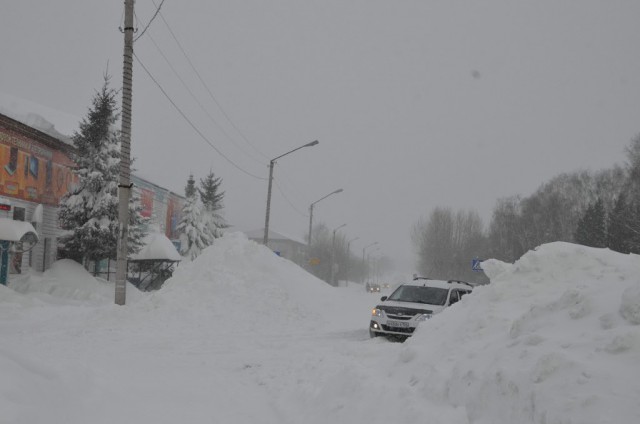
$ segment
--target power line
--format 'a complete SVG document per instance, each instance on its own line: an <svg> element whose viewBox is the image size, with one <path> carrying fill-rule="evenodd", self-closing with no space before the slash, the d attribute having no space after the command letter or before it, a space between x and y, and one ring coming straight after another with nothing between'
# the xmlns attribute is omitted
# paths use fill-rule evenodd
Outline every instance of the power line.
<svg viewBox="0 0 640 424"><path fill-rule="evenodd" d="M136 54L134 51L133 55L139 64L164 95L178 112L199 136L223 158L234 167L247 175L260 180L267 180L267 178L258 176L244 169L237 164L221 152L193 123L171 98L160 84L153 76Z"/></svg>
<svg viewBox="0 0 640 424"><path fill-rule="evenodd" d="M293 210L303 217L308 218L308 215L304 213L297 209L284 193L284 192L278 183L274 178L274 182L276 186L276 187L280 193Z"/></svg>
<svg viewBox="0 0 640 424"><path fill-rule="evenodd" d="M135 42L142 37L150 26L153 21L157 16L160 12L160 10L165 0L162 0L159 6L156 6L157 7L156 11L149 22L145 27L143 31L138 36L134 38L133 42ZM154 5L155 7L155 2L154 1Z"/></svg>
<svg viewBox="0 0 640 424"><path fill-rule="evenodd" d="M170 26L160 11L161 3L152 19L159 15L165 24L172 37L181 51L191 68L207 91L209 95L227 120L244 140L257 152L264 157L268 159L268 157L253 145L228 115L215 96L198 71ZM244 153L256 162L261 163L251 155L238 144L234 140L214 118L206 109L181 77L154 39L149 35L150 39L165 61L190 95L194 99L201 109L229 140ZM283 189L276 181L276 186L281 194L294 211L304 217L309 216L299 211L285 194ZM300 200L301 196L293 190L293 194ZM154 81L168 98L168 96L155 80ZM203 135L188 121L191 126L203 137ZM169 99L176 108L178 107ZM136 55L136 59L142 64ZM152 0L154 6L157 4ZM223 155L229 162L230 160ZM256 177L265 180L265 178ZM141 34L136 40L142 36ZM145 31L149 26L148 24Z"/></svg>
<svg viewBox="0 0 640 424"><path fill-rule="evenodd" d="M257 159L247 151L229 135L219 122L215 119L198 99L191 89L188 86L184 80L179 74L169 59L164 53L150 33L149 38L165 61L186 90L204 113L205 113L211 122L220 130L222 134L236 146L239 150L257 163L264 165L264 163Z"/></svg>
<svg viewBox="0 0 640 424"><path fill-rule="evenodd" d="M172 30L166 19L164 17L162 13L158 13L167 27L172 37L182 52L194 72L208 93L211 98L218 107L227 120L244 140L255 150L266 159L269 159L264 153L255 147L232 120L218 101L212 91L208 86L194 65L181 44ZM156 2L152 0L154 6Z"/></svg>
<svg viewBox="0 0 640 424"><path fill-rule="evenodd" d="M278 172L281 177L280 180L283 184L282 187L294 197L299 203L309 203L312 201L306 196L301 194L294 186L292 181L296 181L286 172L285 172L283 168L279 168Z"/></svg>

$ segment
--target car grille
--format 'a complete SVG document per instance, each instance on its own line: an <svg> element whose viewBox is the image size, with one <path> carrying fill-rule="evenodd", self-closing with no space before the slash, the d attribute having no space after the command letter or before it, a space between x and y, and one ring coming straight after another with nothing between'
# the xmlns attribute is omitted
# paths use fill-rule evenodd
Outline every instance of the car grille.
<svg viewBox="0 0 640 424"><path fill-rule="evenodd" d="M426 314L430 314L433 312L430 310L423 310L410 308L398 307L380 305L376 308L383 310L386 314L388 318L396 320L408 320L412 319L416 315Z"/></svg>
<svg viewBox="0 0 640 424"><path fill-rule="evenodd" d="M383 324L381 326L384 331L399 333L403 333L410 334L414 332L415 328L411 327L391 327Z"/></svg>

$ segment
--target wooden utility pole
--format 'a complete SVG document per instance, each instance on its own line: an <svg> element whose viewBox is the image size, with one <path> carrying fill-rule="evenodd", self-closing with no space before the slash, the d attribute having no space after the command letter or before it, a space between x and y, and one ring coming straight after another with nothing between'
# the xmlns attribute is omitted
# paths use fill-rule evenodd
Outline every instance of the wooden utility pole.
<svg viewBox="0 0 640 424"><path fill-rule="evenodd" d="M133 39L134 29L133 25L134 11L134 0L125 0L124 33L124 54L123 77L121 144L119 183L118 187L119 201L119 226L117 252L117 262L115 296L115 304L124 306L126 299L126 289L128 242L129 202L132 186L130 182L130 155L131 133L132 89L133 57Z"/></svg>

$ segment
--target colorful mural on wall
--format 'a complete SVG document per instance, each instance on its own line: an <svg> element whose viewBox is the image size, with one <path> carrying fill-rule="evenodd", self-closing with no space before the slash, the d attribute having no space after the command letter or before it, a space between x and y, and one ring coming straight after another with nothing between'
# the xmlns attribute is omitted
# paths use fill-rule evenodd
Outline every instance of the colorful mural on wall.
<svg viewBox="0 0 640 424"><path fill-rule="evenodd" d="M73 162L66 154L29 139L6 128L0 127L0 194L29 201L51 205L57 205L62 197L76 183L77 178L72 172Z"/></svg>
<svg viewBox="0 0 640 424"><path fill-rule="evenodd" d="M145 217L150 218L152 223L157 224L164 232L167 237L172 240L176 240L179 236L176 227L180 220L184 199L176 194L132 174L132 182L140 197L140 201L142 208L141 214Z"/></svg>
<svg viewBox="0 0 640 424"><path fill-rule="evenodd" d="M179 236L177 229L177 226L181 219L181 215L184 199L172 193L168 196L167 203L166 226L166 234L169 239L173 240L178 238Z"/></svg>
<svg viewBox="0 0 640 424"><path fill-rule="evenodd" d="M151 217L153 213L154 191L144 188L140 188L140 200L142 209L141 211L141 215L147 218Z"/></svg>

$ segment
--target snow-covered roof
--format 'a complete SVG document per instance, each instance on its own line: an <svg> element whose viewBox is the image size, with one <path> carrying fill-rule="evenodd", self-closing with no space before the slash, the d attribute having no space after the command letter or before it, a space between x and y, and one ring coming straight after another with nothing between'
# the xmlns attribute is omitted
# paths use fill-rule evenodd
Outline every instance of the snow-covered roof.
<svg viewBox="0 0 640 424"><path fill-rule="evenodd" d="M145 246L138 253L131 256L130 260L161 260L180 261L182 258L173 244L163 233L154 233L146 236L145 241Z"/></svg>
<svg viewBox="0 0 640 424"><path fill-rule="evenodd" d="M269 232L269 240L278 240L291 241L305 245L308 244L301 239L294 237L289 236L279 232L274 231L270 229ZM264 228L259 228L261 229L256 229L248 231L244 231L244 234L246 234L247 238L255 240L262 240L264 236Z"/></svg>
<svg viewBox="0 0 640 424"><path fill-rule="evenodd" d="M4 93L0 92L0 113L66 143L71 143L71 137L78 129L81 118L68 114L64 112L23 99Z"/></svg>
<svg viewBox="0 0 640 424"><path fill-rule="evenodd" d="M16 221L11 219L5 218L0 218L0 240L5 241L20 241L25 235L29 233L33 233L37 237L37 233L31 223L20 221Z"/></svg>

